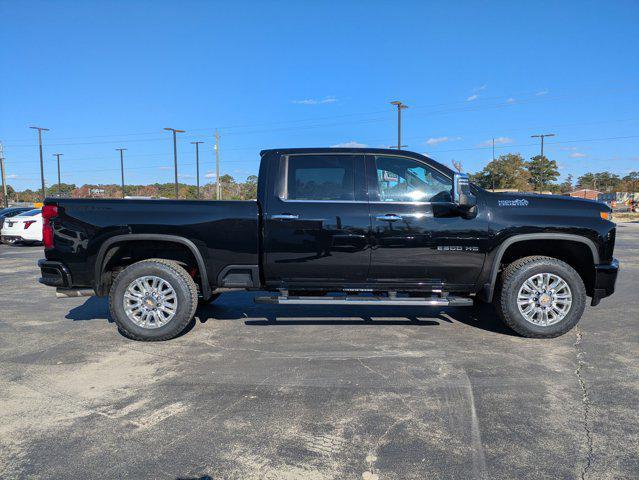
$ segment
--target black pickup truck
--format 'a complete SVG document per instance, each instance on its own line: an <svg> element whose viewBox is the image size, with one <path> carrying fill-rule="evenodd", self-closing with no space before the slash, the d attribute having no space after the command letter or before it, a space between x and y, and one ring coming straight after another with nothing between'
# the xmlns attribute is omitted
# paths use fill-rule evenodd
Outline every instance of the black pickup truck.
<svg viewBox="0 0 639 480"><path fill-rule="evenodd" d="M555 337L568 331L579 321L589 296L593 306L614 292L619 263L613 256L616 230L609 207L602 203L560 196L489 192L469 183L468 178L422 155L395 149L269 149L261 152L257 201L211 201L47 199L43 208L45 256L39 263L42 283L56 287L58 296L108 295L111 315L124 333L137 340L166 340L179 334L192 319L199 303L213 301L223 292L236 289L269 291L275 295L254 298L258 302L286 305L471 306L477 301L493 302L504 323L526 337Z"/></svg>

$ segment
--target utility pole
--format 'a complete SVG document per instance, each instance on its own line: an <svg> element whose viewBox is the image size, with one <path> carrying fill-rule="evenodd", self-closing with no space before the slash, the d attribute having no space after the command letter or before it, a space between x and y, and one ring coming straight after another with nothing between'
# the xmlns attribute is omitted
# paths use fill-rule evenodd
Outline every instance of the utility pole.
<svg viewBox="0 0 639 480"><path fill-rule="evenodd" d="M398 117L398 121L397 125L398 129L397 135L398 139L397 144L397 150L401 150L402 146L401 141L401 110L404 109L408 108L408 106L404 104L400 101L389 102L393 105L396 105L397 109Z"/></svg>
<svg viewBox="0 0 639 480"><path fill-rule="evenodd" d="M221 195L220 172L219 148L219 134L216 128L215 135L215 142L216 166L216 191L217 195L216 196L217 200L221 200Z"/></svg>
<svg viewBox="0 0 639 480"><path fill-rule="evenodd" d="M31 129L38 130L39 150L40 163L41 177L42 201L44 202L46 195L45 183L43 167L43 158L42 135L42 131L50 131L46 128L30 126Z"/></svg>
<svg viewBox="0 0 639 480"><path fill-rule="evenodd" d="M541 142L541 157L545 156L544 155L544 138L547 137L551 137L555 136L554 132L549 134L543 134L531 135L531 138L540 138ZM541 181L537 181L538 184L540 192L542 191L542 186Z"/></svg>
<svg viewBox="0 0 639 480"><path fill-rule="evenodd" d="M119 151L120 156L121 170L121 180L122 198L125 198L125 186L124 175L123 156L123 152L127 150L126 148L118 148L115 150Z"/></svg>
<svg viewBox="0 0 639 480"><path fill-rule="evenodd" d="M58 153L52 155L57 158L57 164L58 182L58 186L57 191L59 197L61 194L61 184L60 165L60 157L64 154Z"/></svg>
<svg viewBox="0 0 639 480"><path fill-rule="evenodd" d="M163 130L172 131L173 135L173 140L174 162L174 167L175 189L175 198L178 199L179 197L178 174L177 165L177 150L176 133L183 133L186 131L170 128L166 128Z"/></svg>
<svg viewBox="0 0 639 480"><path fill-rule="evenodd" d="M8 208L8 201L7 190L5 170L4 165L4 161L3 146L0 141L0 171L2 183L3 200L4 208Z"/></svg>
<svg viewBox="0 0 639 480"><path fill-rule="evenodd" d="M198 200L200 197L200 185L199 164L199 144L205 143L201 141L197 141L195 142L190 142L190 143L195 145L196 159L196 175L197 195Z"/></svg>
<svg viewBox="0 0 639 480"><path fill-rule="evenodd" d="M494 193L495 189L495 183L494 172L495 164L494 166L495 156L495 140L496 139L492 138L492 156L493 168L491 169L492 185L492 190Z"/></svg>
<svg viewBox="0 0 639 480"><path fill-rule="evenodd" d="M540 138L541 142L541 156L544 156L544 138L547 137L552 137L556 135L553 133L549 134L543 134L531 135L531 138Z"/></svg>

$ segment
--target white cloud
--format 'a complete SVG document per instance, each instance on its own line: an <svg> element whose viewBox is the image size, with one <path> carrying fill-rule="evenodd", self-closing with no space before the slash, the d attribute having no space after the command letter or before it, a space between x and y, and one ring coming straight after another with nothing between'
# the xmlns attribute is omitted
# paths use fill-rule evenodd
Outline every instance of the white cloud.
<svg viewBox="0 0 639 480"><path fill-rule="evenodd" d="M305 105L313 105L326 104L335 103L339 100L333 96L327 96L321 99L313 99L313 98L298 100L292 100L292 103L296 104Z"/></svg>
<svg viewBox="0 0 639 480"><path fill-rule="evenodd" d="M506 102L509 103L513 103L515 102L515 98L511 97L507 99Z"/></svg>
<svg viewBox="0 0 639 480"><path fill-rule="evenodd" d="M561 150L568 151L576 151L577 149L577 147L573 146L561 146L559 147Z"/></svg>
<svg viewBox="0 0 639 480"><path fill-rule="evenodd" d="M213 172L208 172L205 174L205 178L211 179L212 178L216 178L216 174Z"/></svg>
<svg viewBox="0 0 639 480"><path fill-rule="evenodd" d="M506 137L498 137L494 139L494 141L495 145L512 143L513 139ZM484 141L477 145L480 147L483 147L492 146L493 141L492 139Z"/></svg>
<svg viewBox="0 0 639 480"><path fill-rule="evenodd" d="M484 90L488 87L486 86L488 85L484 84L483 85L473 88L473 92L479 92Z"/></svg>
<svg viewBox="0 0 639 480"><path fill-rule="evenodd" d="M174 168L170 166L159 166L158 169L163 170L171 170Z"/></svg>
<svg viewBox="0 0 639 480"><path fill-rule="evenodd" d="M569 155L570 158L582 158L587 157L587 155L583 153L578 152L574 152Z"/></svg>
<svg viewBox="0 0 639 480"><path fill-rule="evenodd" d="M438 144L450 141L460 140L463 138L459 137L451 137L445 136L443 137L433 137L429 138L426 142L427 145L432 146L438 145Z"/></svg>
<svg viewBox="0 0 639 480"><path fill-rule="evenodd" d="M10 179L15 179L19 178L17 174L9 174L5 176L7 177L5 178Z"/></svg>
<svg viewBox="0 0 639 480"><path fill-rule="evenodd" d="M196 177L195 176L190 174L180 174L179 173L178 178L188 179L192 179Z"/></svg>
<svg viewBox="0 0 639 480"><path fill-rule="evenodd" d="M331 145L331 148L364 148L368 146L369 145L365 144L352 140L352 141L345 142L333 145Z"/></svg>
<svg viewBox="0 0 639 480"><path fill-rule="evenodd" d="M472 101L476 100L479 96L476 94L472 94L474 95L470 95L466 100L467 101Z"/></svg>
<svg viewBox="0 0 639 480"><path fill-rule="evenodd" d="M538 96L542 96L547 94L550 92L547 90L543 90L539 91L534 95Z"/></svg>

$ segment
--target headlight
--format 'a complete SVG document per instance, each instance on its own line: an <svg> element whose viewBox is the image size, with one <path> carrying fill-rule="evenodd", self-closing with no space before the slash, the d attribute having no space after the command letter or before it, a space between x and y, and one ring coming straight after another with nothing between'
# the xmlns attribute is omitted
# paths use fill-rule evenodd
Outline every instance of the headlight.
<svg viewBox="0 0 639 480"><path fill-rule="evenodd" d="M612 213L610 212L600 212L600 216L602 219L612 221Z"/></svg>

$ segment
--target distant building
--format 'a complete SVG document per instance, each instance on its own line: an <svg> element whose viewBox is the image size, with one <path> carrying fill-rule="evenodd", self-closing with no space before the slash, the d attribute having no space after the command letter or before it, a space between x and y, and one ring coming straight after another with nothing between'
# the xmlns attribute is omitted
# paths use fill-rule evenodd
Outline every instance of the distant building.
<svg viewBox="0 0 639 480"><path fill-rule="evenodd" d="M597 190L587 189L580 189L570 192L568 195L572 197L576 197L593 200L598 200L599 195L603 193Z"/></svg>

